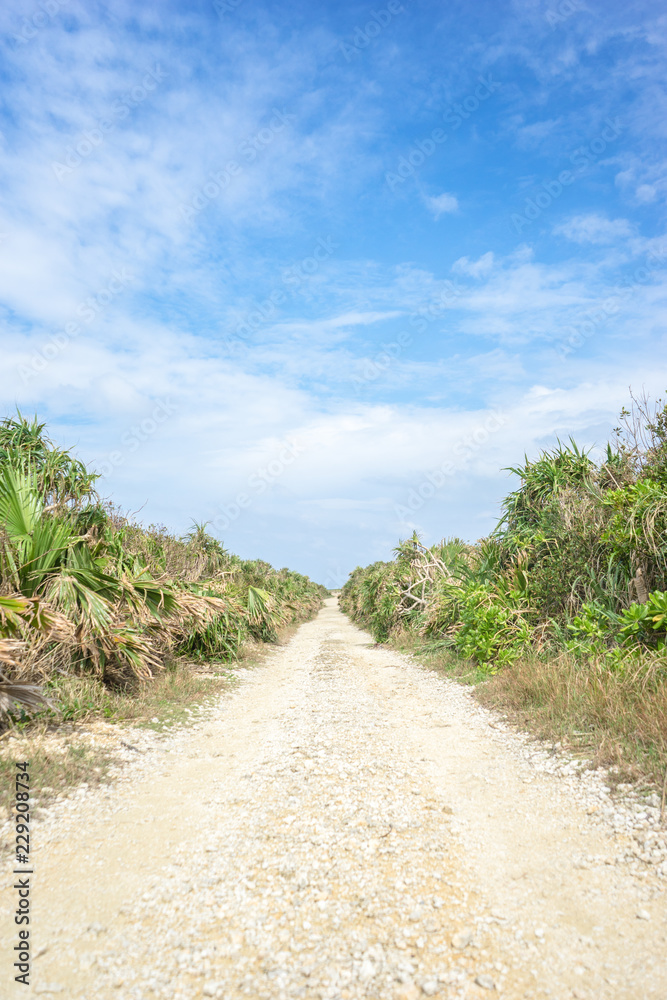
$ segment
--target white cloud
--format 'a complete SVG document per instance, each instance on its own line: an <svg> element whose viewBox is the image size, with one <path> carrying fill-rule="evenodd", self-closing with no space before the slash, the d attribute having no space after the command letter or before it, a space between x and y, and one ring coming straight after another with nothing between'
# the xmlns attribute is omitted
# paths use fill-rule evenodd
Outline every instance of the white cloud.
<svg viewBox="0 0 667 1000"><path fill-rule="evenodd" d="M641 203L650 203L655 201L658 193L655 185L649 184L641 184L636 191L636 198Z"/></svg>
<svg viewBox="0 0 667 1000"><path fill-rule="evenodd" d="M478 278L485 276L493 269L494 263L494 255L492 251L488 251L475 261L472 261L466 256L460 258L455 261L451 269L453 273Z"/></svg>
<svg viewBox="0 0 667 1000"><path fill-rule="evenodd" d="M370 510L381 511L391 509L393 505L391 499L387 497L382 497L367 500L363 500L356 498L325 498L309 500L303 500L299 502L302 507L312 507L328 511L351 510Z"/></svg>
<svg viewBox="0 0 667 1000"><path fill-rule="evenodd" d="M521 126L516 129L516 141L519 148L527 150L543 146L544 140L557 130L563 121L561 117L560 118L544 120Z"/></svg>
<svg viewBox="0 0 667 1000"><path fill-rule="evenodd" d="M443 193L437 196L431 196L426 198L427 205L436 220L443 214L452 213L456 213L459 209L458 199L454 195L447 193Z"/></svg>
<svg viewBox="0 0 667 1000"><path fill-rule="evenodd" d="M611 220L594 213L575 216L554 228L554 233L563 235L576 243L609 244L632 237L635 233L635 227L626 219L615 219Z"/></svg>
<svg viewBox="0 0 667 1000"><path fill-rule="evenodd" d="M329 320L324 320L322 324L325 327L333 328L363 325L369 325L387 319L394 318L400 314L396 311L374 312L370 311L368 312L350 312L333 318Z"/></svg>

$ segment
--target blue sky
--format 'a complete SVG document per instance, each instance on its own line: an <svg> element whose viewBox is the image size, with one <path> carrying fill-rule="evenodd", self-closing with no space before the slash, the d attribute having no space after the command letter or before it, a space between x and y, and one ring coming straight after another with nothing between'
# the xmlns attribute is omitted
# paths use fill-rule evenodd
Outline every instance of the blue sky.
<svg viewBox="0 0 667 1000"><path fill-rule="evenodd" d="M658 396L667 386L665 197L667 192L665 70L667 20L662 3L549 2L280 4L243 0L145 3L7 0L1 9L0 388L4 412L38 412L56 439L102 472L101 492L141 519L185 532L191 520L206 521L231 550L298 569L333 587L355 566L390 556L392 547L416 527L429 543L452 534L475 540L491 530L511 481L502 469L570 435L593 449L606 443L630 387Z"/></svg>

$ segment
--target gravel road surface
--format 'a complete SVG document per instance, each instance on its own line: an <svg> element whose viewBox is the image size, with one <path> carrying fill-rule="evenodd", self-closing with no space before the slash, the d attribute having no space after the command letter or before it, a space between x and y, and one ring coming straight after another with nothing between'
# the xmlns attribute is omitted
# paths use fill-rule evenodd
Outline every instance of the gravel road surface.
<svg viewBox="0 0 667 1000"><path fill-rule="evenodd" d="M580 772L577 762L513 732L460 686L442 679L405 656L374 646L369 635L350 624L330 598L317 618L301 627L288 645L276 649L193 728L164 736L148 735L113 784L82 790L47 809L33 824L35 871L31 929L34 952L31 988L12 983L11 953L15 938L10 868L6 865L0 919L3 964L0 994L10 1000L34 994L86 1000L218 997L418 1000L419 996L631 1000L667 999L665 839L658 826L656 803L623 806L610 798L602 775Z"/></svg>

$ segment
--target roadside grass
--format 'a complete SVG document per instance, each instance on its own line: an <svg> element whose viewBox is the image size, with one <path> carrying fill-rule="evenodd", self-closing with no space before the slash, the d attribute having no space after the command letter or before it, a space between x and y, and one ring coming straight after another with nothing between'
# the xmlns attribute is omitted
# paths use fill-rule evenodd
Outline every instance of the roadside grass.
<svg viewBox="0 0 667 1000"><path fill-rule="evenodd" d="M293 623L280 630L275 643L247 640L237 660L208 660L195 663L184 660L173 660L150 681L138 683L124 691L111 689L92 678L61 675L43 687L58 712L44 711L28 716L23 710L11 720L9 727L0 733L0 818L8 813L13 796L16 761L30 761L31 793L42 807L58 795L81 783L100 784L118 759L117 753L95 738L96 724L118 725L118 742L127 730L142 728L164 733L173 727L192 725L198 721L202 709L222 692L232 690L239 682L235 672L238 668L253 669L261 665L273 648L287 645L299 626Z"/></svg>
<svg viewBox="0 0 667 1000"><path fill-rule="evenodd" d="M409 633L400 633L389 643L393 648L412 654L424 666L461 683L473 686L476 699L486 707L500 712L506 720L541 739L590 760L590 767L607 767L611 786L627 783L662 788L667 774L667 679L665 665L648 656L623 670L614 670L602 661L582 662L565 653L550 658L525 657L491 676L446 648L436 649Z"/></svg>
<svg viewBox="0 0 667 1000"><path fill-rule="evenodd" d="M478 700L486 706L503 712L509 720L518 724L540 738L561 744L590 758L592 766L609 767L611 784L648 782L661 788L667 769L667 687L664 667L648 658L621 671L595 660L581 662L566 654L548 659L524 658L489 678L475 690Z"/></svg>
<svg viewBox="0 0 667 1000"><path fill-rule="evenodd" d="M473 662L462 658L450 650L436 643L429 643L413 633L405 631L393 635L388 645L404 653L413 654L425 667L466 685L477 685L488 678L488 674L478 669Z"/></svg>
<svg viewBox="0 0 667 1000"><path fill-rule="evenodd" d="M175 663L149 681L135 684L126 690L115 690L104 686L94 679L84 677L62 676L44 685L44 691L58 711L37 713L32 721L26 716L15 724L17 729L31 729L43 723L56 727L62 723L102 720L113 723L129 723L161 728L183 721L188 709L193 703L202 701L233 682L233 675L228 664L209 664L220 667L218 672L203 674L189 663Z"/></svg>
<svg viewBox="0 0 667 1000"><path fill-rule="evenodd" d="M95 737L95 724L100 722L118 726L118 739L129 728L147 728L159 732L196 722L203 707L223 690L231 690L237 682L228 662L206 664L209 673L203 673L191 664L177 662L151 680L125 691L113 691L92 678L62 676L45 685L45 690L57 711L43 711L30 717L21 712L0 736L0 815L9 808L13 790L16 761L30 761L31 793L43 805L59 794L83 782L96 784L103 780L119 757Z"/></svg>
<svg viewBox="0 0 667 1000"><path fill-rule="evenodd" d="M40 806L72 787L82 783L97 784L104 780L110 768L116 761L115 755L107 748L81 742L58 746L48 745L33 734L29 741L4 740L0 747L0 818L7 817L13 801L16 763L27 759L30 764L31 797L37 800Z"/></svg>

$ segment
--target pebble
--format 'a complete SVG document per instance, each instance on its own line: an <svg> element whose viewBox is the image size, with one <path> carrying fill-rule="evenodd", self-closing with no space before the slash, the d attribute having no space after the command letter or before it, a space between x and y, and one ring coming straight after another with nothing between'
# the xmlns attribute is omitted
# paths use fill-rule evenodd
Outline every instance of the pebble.
<svg viewBox="0 0 667 1000"><path fill-rule="evenodd" d="M162 869L147 870L141 894L124 904L121 917L95 928L90 946L101 959L91 966L92 991L68 993L68 1000L122 996L122 1000L194 1000L200 996L219 998L354 1000L371 997L417 1000L420 995L463 996L472 975L470 963L499 972L498 983L485 970L473 979L479 988L524 996L512 987L513 955L526 953L543 977L542 955L553 942L552 924L544 946L541 927L530 937L531 921L518 938L503 909L492 909L467 861L468 825L438 800L414 749L378 710L376 698L340 637L348 626L338 621L325 632L313 622L301 628L291 643L290 671L283 682L296 697L287 705L276 688L274 724L263 724L261 748L239 774L219 770L197 809L197 838L169 849ZM38 818L41 845L73 835L87 813L108 819L110 834L123 815L117 790L166 769L170 760L201 757L201 731L212 719L232 727L245 725L228 696L223 696L188 729L161 734L140 729L122 732L143 753L119 751L122 761L112 772L116 787L91 785L78 795L60 799ZM633 841L641 855L665 860L665 835L656 824L659 804L629 794L611 805L603 773L585 772L562 752L551 753L495 720L493 741L536 773L557 776L563 794L596 807L589 822L638 834ZM424 687L437 705L454 704L476 727L492 717L461 688L420 670L412 684ZM247 685L268 683L261 670L247 675ZM593 870L606 860L590 855L581 861ZM211 758L222 755L212 739L205 745ZM510 902L494 899L515 919ZM318 642L309 640L310 630L317 628ZM397 686L407 682L397 670ZM247 713L250 697L239 703ZM46 983L34 993L50 991Z"/></svg>
<svg viewBox="0 0 667 1000"><path fill-rule="evenodd" d="M463 930L454 934L451 939L451 946L457 950L463 950L471 943L473 935L470 930Z"/></svg>
<svg viewBox="0 0 667 1000"><path fill-rule="evenodd" d="M420 991L414 983L406 984L398 988L395 992L395 1000L418 1000L420 995Z"/></svg>
<svg viewBox="0 0 667 1000"><path fill-rule="evenodd" d="M490 990L495 990L495 981L490 975L486 974L478 974L474 980L476 984L485 989Z"/></svg>

